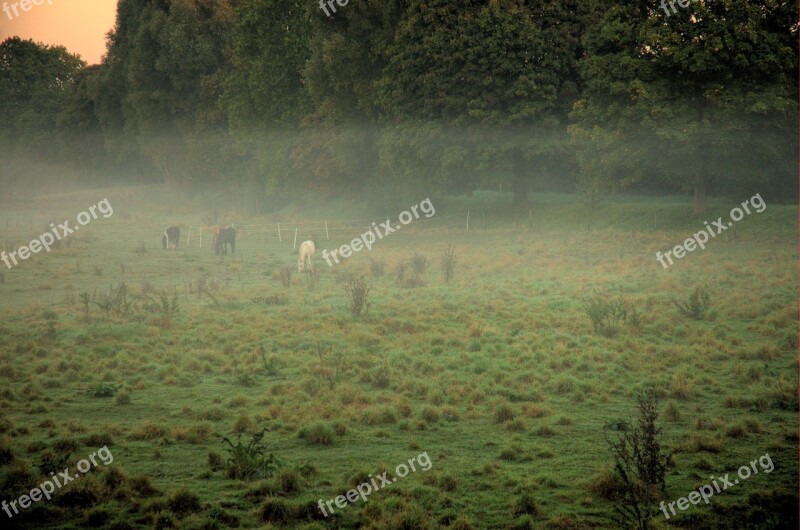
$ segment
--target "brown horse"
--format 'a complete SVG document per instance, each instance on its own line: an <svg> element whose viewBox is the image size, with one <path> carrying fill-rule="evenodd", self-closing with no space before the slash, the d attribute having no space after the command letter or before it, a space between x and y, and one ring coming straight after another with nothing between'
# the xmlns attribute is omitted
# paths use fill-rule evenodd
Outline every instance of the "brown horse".
<svg viewBox="0 0 800 530"><path fill-rule="evenodd" d="M222 255L227 255L227 245L230 245L231 253L235 255L235 247L236 231L231 227L216 227L212 233L212 244L216 256L222 253Z"/></svg>

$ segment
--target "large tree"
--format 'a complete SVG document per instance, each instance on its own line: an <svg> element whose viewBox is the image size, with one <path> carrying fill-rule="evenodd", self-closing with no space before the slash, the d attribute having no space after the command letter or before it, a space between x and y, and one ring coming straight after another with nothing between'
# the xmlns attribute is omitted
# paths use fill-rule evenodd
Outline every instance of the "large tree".
<svg viewBox="0 0 800 530"><path fill-rule="evenodd" d="M381 110L379 98L383 70L387 63L388 47L392 44L397 26L407 0L351 0L344 7L337 6L334 14L329 7L327 16L315 2L309 6L313 31L310 45L311 53L305 72L305 77L314 107L302 122L303 134L294 151L295 165L312 178L312 185L322 191L361 193L377 171Z"/></svg>
<svg viewBox="0 0 800 530"><path fill-rule="evenodd" d="M413 0L406 11L391 50L390 63L384 71L382 102L390 128L384 152L394 161L404 154L407 162L416 158L423 163L419 170L433 173L446 190L470 191L482 173L498 171L510 175L516 207L527 207L529 181L534 175L543 173L565 157L567 115L578 93L577 61L580 53L581 10L577 2L527 2L520 0Z"/></svg>
<svg viewBox="0 0 800 530"><path fill-rule="evenodd" d="M64 47L43 45L13 36L0 44L0 160L0 184L6 186L14 183L36 185L32 167L57 166L69 158L71 154L63 149L62 137L58 134L59 112L67 105L78 76L85 64L78 56L68 53Z"/></svg>
<svg viewBox="0 0 800 530"><path fill-rule="evenodd" d="M788 174L786 162L792 159L796 149L797 83L797 7L791 2L755 0L721 0L713 2L694 2L669 14L650 4L616 0L594 4L602 13L586 34L587 55L582 65L587 87L581 101L576 105L574 137L581 141L581 156L588 181L626 183L650 171L695 192L695 213L705 212L708 187L714 185L723 188L757 182L767 184ZM770 168L773 174L764 176L764 168Z"/></svg>
<svg viewBox="0 0 800 530"><path fill-rule="evenodd" d="M118 7L116 26L109 37L108 53L104 61L104 83L98 93L98 114L113 148L124 154L134 145L152 161L168 183L214 178L220 174L220 132L224 131L226 117L219 101L227 66L225 52L230 32L232 9L229 1L203 0L120 0Z"/></svg>

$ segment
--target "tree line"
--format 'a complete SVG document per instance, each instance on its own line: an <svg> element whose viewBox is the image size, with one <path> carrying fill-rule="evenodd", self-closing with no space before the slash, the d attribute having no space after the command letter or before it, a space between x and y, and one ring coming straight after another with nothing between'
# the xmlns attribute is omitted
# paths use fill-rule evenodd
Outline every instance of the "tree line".
<svg viewBox="0 0 800 530"><path fill-rule="evenodd" d="M656 1L600 0L352 0L328 17L315 0L119 0L115 27L108 35L106 54L99 65L88 65L64 48L11 38L0 44L0 152L5 162L0 169L0 182L7 191L53 172L72 175L83 184L163 182L187 190L215 190L252 211L266 212L308 188L329 196L349 194L377 202L395 200L421 188L429 193L465 193L484 188L511 190L515 207L528 207L528 192L555 188L580 192L592 201L616 191L694 192L696 211L704 211L708 194L743 194L754 190L773 202L796 198L798 68L796 3L779 0L706 0L667 16Z"/></svg>

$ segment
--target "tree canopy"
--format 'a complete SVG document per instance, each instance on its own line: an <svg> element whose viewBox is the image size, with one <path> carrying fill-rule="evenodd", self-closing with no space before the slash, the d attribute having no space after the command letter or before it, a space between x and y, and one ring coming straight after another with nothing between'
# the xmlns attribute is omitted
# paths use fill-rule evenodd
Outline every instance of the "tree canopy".
<svg viewBox="0 0 800 530"><path fill-rule="evenodd" d="M412 182L437 192L460 193L497 186L514 191L514 206L528 208L528 191L556 187L596 196L624 189L694 192L696 212L704 211L706 194L724 194L757 188L767 196L793 197L797 139L797 5L777 0L726 0L693 3L668 15L654 3L613 0L353 0L326 13L314 2L263 0L121 0L104 59L91 67L64 49L11 38L0 44L0 138L6 157L85 167L100 175L141 174L143 179L193 189L232 187L247 206L263 212L292 191L311 188L327 194L390 194ZM11 170L0 174L5 184L15 181Z"/></svg>

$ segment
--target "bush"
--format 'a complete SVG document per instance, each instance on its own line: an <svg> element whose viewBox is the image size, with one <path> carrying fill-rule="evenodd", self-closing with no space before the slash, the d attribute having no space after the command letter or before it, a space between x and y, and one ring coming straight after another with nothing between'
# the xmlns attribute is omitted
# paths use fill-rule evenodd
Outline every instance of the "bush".
<svg viewBox="0 0 800 530"><path fill-rule="evenodd" d="M710 303L710 296L707 291L699 286L698 285L690 296L687 302L680 302L674 299L673 302L676 306L681 314L696 320L701 320L703 315Z"/></svg>
<svg viewBox="0 0 800 530"><path fill-rule="evenodd" d="M428 259L424 256L419 254L415 254L410 261L411 266L415 273L419 275L424 273L428 266Z"/></svg>
<svg viewBox="0 0 800 530"><path fill-rule="evenodd" d="M653 391L638 395L639 420L635 427L623 422L617 422L618 434L612 437L608 433L609 425L604 430L605 438L614 459L617 478L621 481L622 486L613 499L614 504L615 522L625 528L632 527L642 529L648 528L655 509L653 504L657 496L654 490L664 493L667 464L671 456L662 453L659 439L662 429L656 426L657 414L657 400Z"/></svg>
<svg viewBox="0 0 800 530"><path fill-rule="evenodd" d="M226 474L230 479L249 480L254 480L271 477L283 464L271 453L267 454L266 444L262 441L266 428L259 432L252 435L250 442L246 445L241 442L241 434L235 444L226 437L222 442L227 444L228 458L226 464Z"/></svg>
<svg viewBox="0 0 800 530"><path fill-rule="evenodd" d="M349 281L345 286L345 290L350 298L350 310L353 315L358 316L362 314L366 314L369 308L368 294L371 290L371 286L368 285L363 275L359 277L351 277Z"/></svg>
<svg viewBox="0 0 800 530"><path fill-rule="evenodd" d="M611 300L606 296L596 294L589 298L583 299L583 309L592 321L593 325L594 331L607 338L611 338L617 335L621 324L625 322L627 318L627 308L621 298L617 300Z"/></svg>
<svg viewBox="0 0 800 530"><path fill-rule="evenodd" d="M104 382L105 383L98 383L93 387L89 389L88 394L92 397L113 397L116 393L120 386L116 384Z"/></svg>

